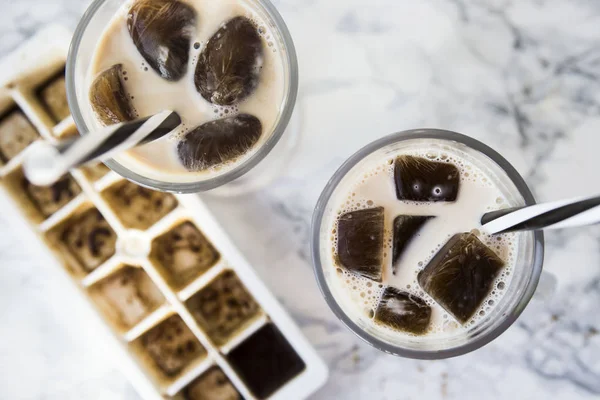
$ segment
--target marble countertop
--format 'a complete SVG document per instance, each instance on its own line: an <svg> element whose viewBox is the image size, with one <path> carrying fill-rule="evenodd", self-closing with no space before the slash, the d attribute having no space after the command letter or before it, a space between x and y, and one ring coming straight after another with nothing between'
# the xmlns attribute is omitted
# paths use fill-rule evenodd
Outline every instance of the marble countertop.
<svg viewBox="0 0 600 400"><path fill-rule="evenodd" d="M345 330L328 309L315 284L308 252L309 226L313 208L322 187L345 158L370 141L396 131L418 127L440 127L469 134L500 151L518 168L541 201L600 192L600 181L596 178L600 135L600 3L588 0L279 0L275 2L287 22L295 40L300 61L301 81L297 112L302 130L301 142L284 176L259 193L232 199L206 199L235 242L279 298L332 369L330 380L314 399L492 399L506 397L520 399L596 399L600 394L600 227L548 233L545 269L555 275L559 286L551 299L534 299L515 325L493 343L471 354L455 359L429 362L400 359L377 352ZM21 224L12 216L0 213L0 399L138 399L134 389L86 331L87 306L72 302L70 283L46 265L41 250L29 247L22 241ZM3 8L0 18L0 55L8 52L46 23L59 21L73 28L88 2L80 0L22 0Z"/></svg>

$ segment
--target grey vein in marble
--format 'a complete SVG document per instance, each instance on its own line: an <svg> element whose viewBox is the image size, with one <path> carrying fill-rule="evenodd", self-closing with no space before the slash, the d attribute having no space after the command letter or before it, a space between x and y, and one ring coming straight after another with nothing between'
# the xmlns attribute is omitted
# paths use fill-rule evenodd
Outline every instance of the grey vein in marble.
<svg viewBox="0 0 600 400"><path fill-rule="evenodd" d="M502 153L524 176L540 200L550 200L569 195L599 194L600 182L596 177L600 139L600 2L587 0L445 0L402 1L392 0L276 0L276 4L292 31L300 61L301 89L297 105L302 119L302 139L284 176L262 192L236 199L209 199L209 204L231 237L287 309L332 369L331 379L314 399L520 399L596 399L600 394L600 228L592 227L572 232L553 232L548 235L545 269L556 275L559 289L550 301L533 300L516 324L495 341L476 352L456 359L432 362L400 359L377 352L347 331L327 307L314 282L309 252L310 216L320 192L337 167L360 147L391 132L418 127L439 127L473 135ZM6 383L0 386L0 398L23 399L108 398L136 399L128 382L86 337L85 308L69 302L69 290L37 253L18 245L25 234L16 219L2 216L0 256L3 330L0 357ZM58 20L73 28L87 2L78 0L29 0L12 3L0 15L0 55L9 51L46 22Z"/></svg>

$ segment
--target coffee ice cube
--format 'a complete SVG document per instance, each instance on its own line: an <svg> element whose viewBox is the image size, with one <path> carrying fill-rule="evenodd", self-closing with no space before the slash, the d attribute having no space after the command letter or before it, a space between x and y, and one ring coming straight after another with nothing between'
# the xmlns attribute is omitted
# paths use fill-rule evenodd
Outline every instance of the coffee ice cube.
<svg viewBox="0 0 600 400"><path fill-rule="evenodd" d="M223 273L204 288L187 301L188 308L200 326L217 345L225 344L230 339L241 329L254 319L260 313L260 308L234 272L228 270Z"/></svg>
<svg viewBox="0 0 600 400"><path fill-rule="evenodd" d="M461 233L453 236L418 275L418 281L422 288L437 302L460 322L465 323L473 316L491 290L495 280L504 265L504 261L472 233Z"/></svg>
<svg viewBox="0 0 600 400"><path fill-rule="evenodd" d="M178 143L177 149L180 161L189 171L200 171L232 161L248 152L258 141L262 133L262 125L259 119L251 115L244 114L234 116L208 122L187 133L183 139Z"/></svg>
<svg viewBox="0 0 600 400"><path fill-rule="evenodd" d="M431 307L422 299L417 296L392 287L387 287L383 293L374 315L374 320L395 330L407 332L418 335L424 334L428 329L431 316Z"/></svg>
<svg viewBox="0 0 600 400"><path fill-rule="evenodd" d="M195 84L197 89L206 100L216 105L232 105L244 99L252 93L258 85L260 72L263 61L263 44L256 27L248 18L238 16L225 23L209 40L199 57L195 73Z"/></svg>
<svg viewBox="0 0 600 400"><path fill-rule="evenodd" d="M66 249L77 261L81 269L86 272L92 271L108 259L115 254L115 248L117 236L108 223L97 209L92 208L75 215L57 228L60 242Z"/></svg>
<svg viewBox="0 0 600 400"><path fill-rule="evenodd" d="M206 372L187 386L183 392L183 400L242 400L242 397L227 377L220 368L215 366L211 368Z"/></svg>
<svg viewBox="0 0 600 400"><path fill-rule="evenodd" d="M187 285L204 272L217 263L220 258L220 254L196 226L190 222L186 221L176 226L166 233L155 239L152 244L151 260L163 274L171 286L177 289L181 288Z"/></svg>
<svg viewBox="0 0 600 400"><path fill-rule="evenodd" d="M206 351L194 334L178 314L170 317L153 328L142 336L141 341L142 346L146 351L156 366L165 376L170 377L176 376L194 361L205 355Z"/></svg>
<svg viewBox="0 0 600 400"><path fill-rule="evenodd" d="M382 264L384 233L384 207L373 208L349 212L340 216L338 220L337 235L337 262L349 271L379 282L382 280Z"/></svg>
<svg viewBox="0 0 600 400"><path fill-rule="evenodd" d="M81 193L80 187L70 174L66 174L51 186L36 186L31 183L22 175L22 185L25 192L38 211L45 217L49 217L68 203Z"/></svg>
<svg viewBox="0 0 600 400"><path fill-rule="evenodd" d="M455 201L458 195L460 180L460 174L458 168L454 165L447 162L436 162L424 158L411 156L401 156L396 159L395 163L394 172L397 198L400 200L423 202L451 202Z"/></svg>
<svg viewBox="0 0 600 400"><path fill-rule="evenodd" d="M156 191L139 186L127 180L123 180L111 186L102 193L103 198L107 201L119 219L126 228L145 230L157 222L171 211L177 207L177 199L171 194Z"/></svg>
<svg viewBox="0 0 600 400"><path fill-rule="evenodd" d="M90 89L90 102L93 109L101 123L105 125L110 125L133 120L137 117L125 88L122 78L122 64L117 64L99 74L93 82Z"/></svg>
<svg viewBox="0 0 600 400"><path fill-rule="evenodd" d="M109 315L118 325L126 329L130 329L159 307L165 300L162 294L158 288L142 268L130 266L125 266L115 273L104 279L92 287L91 292L105 308L105 314Z"/></svg>
<svg viewBox="0 0 600 400"><path fill-rule="evenodd" d="M392 263L392 270L395 275L398 266L397 263L406 248L422 228L426 222L433 218L433 216L421 216L401 215L395 218L393 228L393 240Z"/></svg>
<svg viewBox="0 0 600 400"><path fill-rule="evenodd" d="M270 323L265 325L236 347L226 356L231 365L238 375L246 385L253 395L259 399L264 399L269 397L288 382L304 371L306 367L305 363L275 325Z"/></svg>
<svg viewBox="0 0 600 400"><path fill-rule="evenodd" d="M17 109L13 109L0 118L0 164L8 162L33 142L40 137L35 128L21 110Z"/></svg>
<svg viewBox="0 0 600 400"><path fill-rule="evenodd" d="M66 89L66 82L64 73L60 74L38 90L38 97L46 110L57 124L69 116L70 112L67 100Z"/></svg>
<svg viewBox="0 0 600 400"><path fill-rule="evenodd" d="M127 26L131 37L135 46L151 68L163 78L170 81L178 81L183 77L187 70L192 37L196 23L196 12L191 6L183 2L175 0L135 0L127 15Z"/></svg>

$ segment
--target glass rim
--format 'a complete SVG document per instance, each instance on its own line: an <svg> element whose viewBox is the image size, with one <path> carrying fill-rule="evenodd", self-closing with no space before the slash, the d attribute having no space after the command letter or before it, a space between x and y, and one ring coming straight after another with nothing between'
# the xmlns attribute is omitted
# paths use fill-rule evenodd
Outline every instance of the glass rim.
<svg viewBox="0 0 600 400"><path fill-rule="evenodd" d="M273 128L270 137L246 160L232 169L213 178L192 182L169 182L152 179L136 173L112 159L104 162L109 168L125 178L147 188L176 193L194 193L206 191L219 187L240 177L249 171L267 156L279 141L286 129L291 118L297 98L299 83L299 71L296 51L292 37L282 17L270 0L252 0L262 7L274 24L275 29L281 36L286 57L287 71L289 75L287 89L283 99L283 105L276 124ZM110 0L94 0L83 15L75 30L70 46L67 58L65 75L66 81L67 100L75 124L80 133L89 131L78 102L75 81L75 71L77 58L84 34L88 26L101 6Z"/></svg>
<svg viewBox="0 0 600 400"><path fill-rule="evenodd" d="M346 160L338 169L326 185L317 202L312 220L310 245L314 272L320 291L329 307L340 321L357 336L372 346L386 353L407 358L430 360L448 358L463 355L484 346L496 338L506 330L515 322L531 299L537 287L541 275L544 256L544 236L542 231L533 232L533 252L532 273L523 292L513 308L504 316L502 321L492 330L462 345L442 350L415 350L393 345L370 334L356 324L342 309L334 297L325 278L320 252L320 231L326 207L333 193L341 181L352 168L370 154L386 146L403 141L414 139L438 139L458 142L487 156L501 168L515 185L525 201L526 205L532 205L536 203L534 196L519 172L502 156L490 147L475 139L459 133L447 130L426 128L402 131L386 136L371 143L360 149Z"/></svg>

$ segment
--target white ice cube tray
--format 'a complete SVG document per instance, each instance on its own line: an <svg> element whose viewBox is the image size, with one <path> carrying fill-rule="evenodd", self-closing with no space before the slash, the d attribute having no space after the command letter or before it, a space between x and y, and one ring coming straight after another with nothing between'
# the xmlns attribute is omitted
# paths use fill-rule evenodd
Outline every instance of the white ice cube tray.
<svg viewBox="0 0 600 400"><path fill-rule="evenodd" d="M114 208L104 199L105 190L124 180L112 171L95 180L83 169L72 170L70 175L82 191L48 217L43 213L25 190L21 170L23 151L0 167L2 195L8 196L35 233L41 245L47 248L49 258L53 256L57 269L67 272L66 276L78 287L81 294L95 312L95 318L102 322L106 334L98 336L105 348L115 352L115 365L121 366L144 399L158 399L183 398L183 388L213 366L219 366L244 399L257 398L227 360L227 354L266 324L274 324L306 365L304 370L288 381L271 395L269 399L304 399L325 383L328 373L327 368L296 325L233 245L197 195L174 195L178 205L146 230L129 229ZM76 130L71 117L57 123L51 119L36 97L37 89L64 69L70 36L69 32L60 26L52 26L43 30L0 63L0 116L16 107L22 111L40 135L40 140L59 141ZM209 285L226 270L232 270L260 308L256 315L241 325L225 343L215 342L214 338L207 334L186 304L187 300ZM154 240L184 221L190 221L198 228L221 257L204 272L200 272L183 286L174 285L150 253ZM206 355L197 357L180 372L172 376L165 375L140 343L145 334L173 315L179 315L206 351ZM114 254L91 271L86 270L76 252L65 244L61 229L73 218L91 208L96 208L117 236ZM124 266L141 267L144 286L153 288L150 293L154 307L141 311L132 324L124 323L117 309L111 309L112 303L98 293L100 285L123 270ZM172 195L154 195L173 200Z"/></svg>

